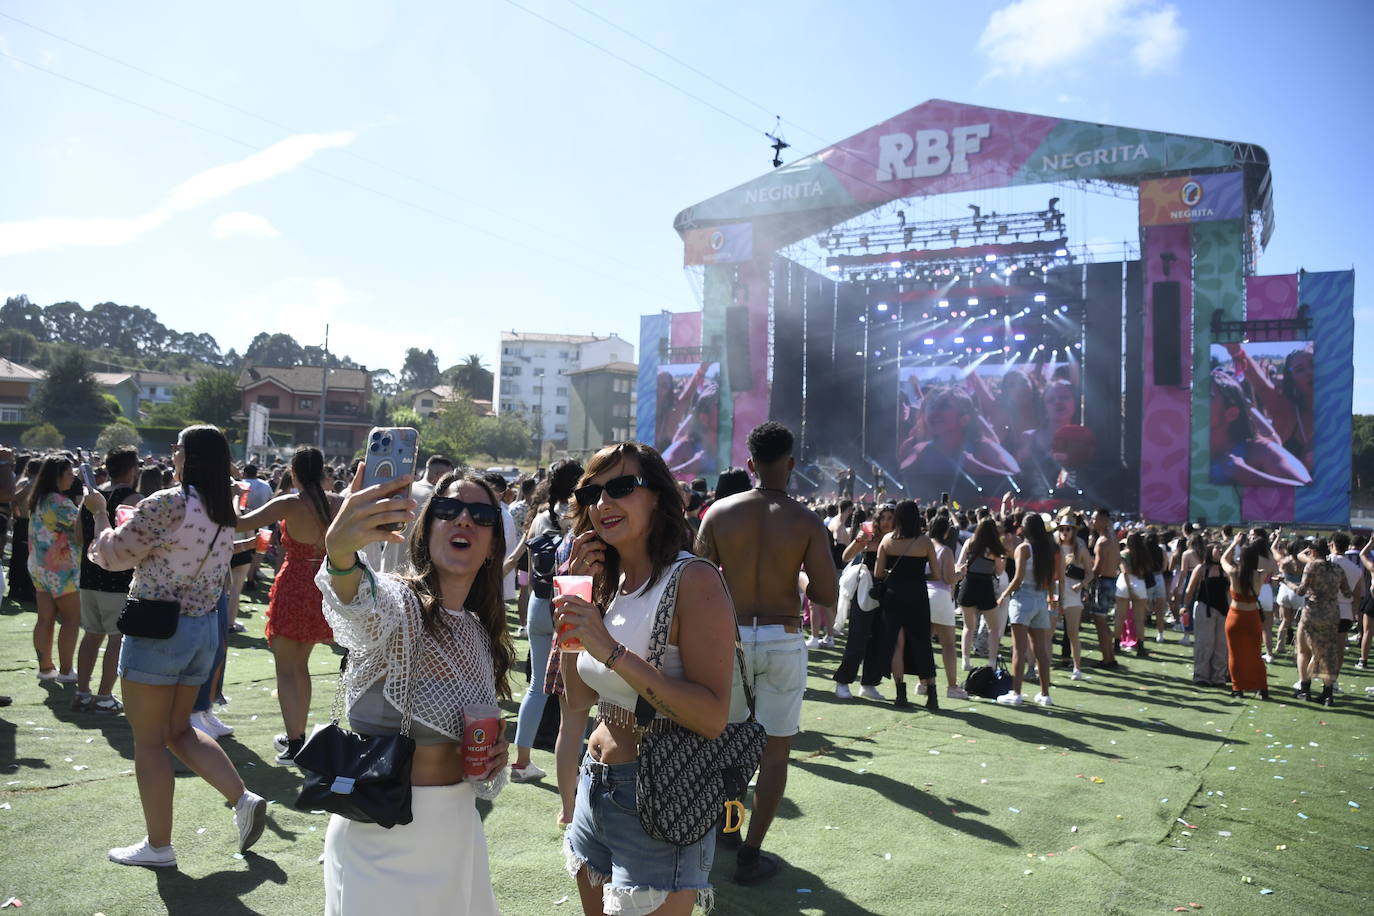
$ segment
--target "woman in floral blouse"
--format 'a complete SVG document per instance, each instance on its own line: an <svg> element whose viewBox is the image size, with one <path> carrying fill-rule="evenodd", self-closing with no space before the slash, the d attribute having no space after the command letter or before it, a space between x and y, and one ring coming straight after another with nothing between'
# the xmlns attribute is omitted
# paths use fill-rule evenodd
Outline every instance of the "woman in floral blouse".
<svg viewBox="0 0 1374 916"><path fill-rule="evenodd" d="M1313 675L1322 678L1323 690L1317 700L1325 706L1333 706L1333 689L1345 643L1344 634L1339 632L1340 615L1337 596L1351 597L1351 589L1344 572L1328 558L1328 545L1324 539L1318 539L1310 549L1299 554L1299 559L1307 561L1301 582L1296 591L1307 598L1297 632L1297 660L1300 682L1296 698L1314 699L1309 692Z"/></svg>
<svg viewBox="0 0 1374 916"><path fill-rule="evenodd" d="M28 570L35 586L37 597L38 619L33 632L33 643L38 662L39 680L73 683L78 679L72 664L80 625L79 558L76 548L79 507L67 494L73 489L75 478L71 460L63 455L53 455L44 459L28 498L30 514ZM60 668L54 664L52 654L55 621L59 621L58 650Z"/></svg>
<svg viewBox="0 0 1374 916"><path fill-rule="evenodd" d="M167 749L215 788L233 806L241 853L261 836L266 818L266 800L247 790L236 769L217 742L190 725L190 715L200 687L212 675L220 633L214 611L228 571L236 519L231 488L229 447L222 432L211 425L184 428L172 450L177 486L156 492L139 503L132 518L117 528L111 528L102 496L91 510L95 520L95 537L88 554L95 563L110 571L134 569L130 597L180 602L180 614L174 635L166 639L125 635L119 665L126 715L133 730L135 771L148 834L140 843L110 850L109 859L121 864L161 867L176 866L176 856L171 843L174 776Z"/></svg>

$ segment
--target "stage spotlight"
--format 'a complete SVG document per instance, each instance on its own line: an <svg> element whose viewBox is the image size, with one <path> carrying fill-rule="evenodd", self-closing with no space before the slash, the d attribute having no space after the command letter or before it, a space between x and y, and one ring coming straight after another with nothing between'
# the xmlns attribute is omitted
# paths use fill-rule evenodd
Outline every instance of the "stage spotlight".
<svg viewBox="0 0 1374 916"><path fill-rule="evenodd" d="M995 263L997 260L997 254L987 253L984 258L985 262L990 263Z"/></svg>
<svg viewBox="0 0 1374 916"><path fill-rule="evenodd" d="M840 266L836 264L831 264L828 268L830 272L834 273L838 273L840 270Z"/></svg>
<svg viewBox="0 0 1374 916"><path fill-rule="evenodd" d="M903 277L906 279L913 279L915 276L915 271L911 269L908 269L903 272Z"/></svg>
<svg viewBox="0 0 1374 916"><path fill-rule="evenodd" d="M979 300L975 297L969 297L966 303L970 306L976 306L979 304Z"/></svg>
<svg viewBox="0 0 1374 916"><path fill-rule="evenodd" d="M1055 252L1055 257L1066 257L1068 254L1068 250L1065 248L1058 248Z"/></svg>
<svg viewBox="0 0 1374 916"><path fill-rule="evenodd" d="M992 343L994 340L993 336L989 335L982 336L982 343Z"/></svg>
<svg viewBox="0 0 1374 916"><path fill-rule="evenodd" d="M927 312L923 312L922 315L922 319L928 320L930 318L930 314Z"/></svg>
<svg viewBox="0 0 1374 916"><path fill-rule="evenodd" d="M899 222L899 227L905 227L906 223L906 216L904 210L899 210L895 212Z"/></svg>
<svg viewBox="0 0 1374 916"><path fill-rule="evenodd" d="M889 268L894 269L899 269L901 266L901 262L898 260L894 260L889 262Z"/></svg>
<svg viewBox="0 0 1374 916"><path fill-rule="evenodd" d="M997 229L997 235L1001 236L1008 233L1008 224L1004 222L998 224Z"/></svg>
<svg viewBox="0 0 1374 916"><path fill-rule="evenodd" d="M957 336L953 338L953 343L958 344L965 344L965 337L961 336Z"/></svg>
<svg viewBox="0 0 1374 916"><path fill-rule="evenodd" d="M1013 336L1013 340L1017 342L1024 342L1026 339L1026 335L1023 333L1017 333Z"/></svg>
<svg viewBox="0 0 1374 916"><path fill-rule="evenodd" d="M957 227L949 229L950 238L952 243L957 243L959 236L959 230Z"/></svg>
<svg viewBox="0 0 1374 916"><path fill-rule="evenodd" d="M937 306L940 308L949 308L950 302L946 299L942 299L938 301Z"/></svg>
<svg viewBox="0 0 1374 916"><path fill-rule="evenodd" d="M976 274L980 274L983 272L983 268L981 266L977 266L974 270L975 275Z"/></svg>
<svg viewBox="0 0 1374 916"><path fill-rule="evenodd" d="M889 308L888 304L884 302L881 302L876 304L877 311L882 312L886 312Z"/></svg>
<svg viewBox="0 0 1374 916"><path fill-rule="evenodd" d="M1037 303L1043 303L1047 301L1046 294L1042 293L1037 293L1034 297L1034 301Z"/></svg>
<svg viewBox="0 0 1374 916"><path fill-rule="evenodd" d="M935 344L935 340L932 338L924 338L923 345L928 346L932 346Z"/></svg>
<svg viewBox="0 0 1374 916"><path fill-rule="evenodd" d="M991 317L995 317L998 315L998 311L995 307L989 310L989 314Z"/></svg>
<svg viewBox="0 0 1374 916"><path fill-rule="evenodd" d="M1062 314L1066 313L1070 310L1068 305L1061 305L1059 308L1059 312Z"/></svg>
<svg viewBox="0 0 1374 916"><path fill-rule="evenodd" d="M866 323L867 317L866 315L862 315L857 319L861 323Z"/></svg>
<svg viewBox="0 0 1374 916"><path fill-rule="evenodd" d="M903 236L904 244L908 246L912 244L914 237L914 230L910 228L903 229Z"/></svg>
<svg viewBox="0 0 1374 916"><path fill-rule="evenodd" d="M861 235L859 238L859 243L863 248L868 249L869 247L869 237L866 235Z"/></svg>

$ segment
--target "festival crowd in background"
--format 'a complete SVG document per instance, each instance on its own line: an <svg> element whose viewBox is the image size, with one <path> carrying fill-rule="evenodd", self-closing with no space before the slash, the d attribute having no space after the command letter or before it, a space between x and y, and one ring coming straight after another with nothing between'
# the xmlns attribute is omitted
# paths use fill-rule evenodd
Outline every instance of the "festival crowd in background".
<svg viewBox="0 0 1374 916"><path fill-rule="evenodd" d="M389 829L334 813L326 837L325 912L498 912L476 799L550 776L530 759L549 696L558 698L554 765L566 863L585 913L683 913L712 904L711 867L718 847L734 850L733 880L749 886L775 876L782 862L761 847L785 792L791 738L799 732L809 652L835 648L834 695L939 713L942 701L1054 706L1054 678L1113 672L1170 640L1192 648L1194 685L1269 699L1276 691L1328 707L1338 702L1342 666L1367 667L1374 619L1374 536L1136 523L1097 506L1045 515L1007 496L995 505L962 505L945 493L887 502L884 484L857 499L852 471L809 500L795 497L791 432L770 422L751 432L749 465L681 484L702 444L684 432L667 461L649 446L625 442L517 479L463 469L435 454L419 474L363 487L362 461L336 467L308 445L283 462L236 464L218 428L188 426L166 456L117 447L104 455L0 449L0 491L8 598L37 607L33 641L37 679L70 686L72 711L129 719L147 837L108 852L115 863L174 867L171 751L232 804L242 852L263 834L267 809L216 742L235 730L223 720L226 649L244 594L267 587L266 639L274 660L283 729L274 742L275 762L290 767L309 745L312 650L325 643L347 650L340 697L354 733L413 738L413 820ZM744 831L724 820L693 843L664 841L633 815L648 736L676 727L705 741L725 741L743 721L760 724L757 781ZM1073 464L1036 428L970 437L956 420L989 400L984 389L953 398L929 391L913 420L904 463L923 468L943 449L973 449L977 460L1062 475ZM474 769L463 748L470 710L518 698L515 729L484 748ZM121 616L140 601L142 611L173 604L174 632L165 638L121 633ZM1275 395L1269 413L1300 460L1311 452L1302 409L1284 413ZM1268 664L1292 651L1297 683L1271 684ZM563 592L558 575L591 576L590 592ZM1067 378L1042 385L1047 410ZM694 415L683 398L682 429Z"/></svg>

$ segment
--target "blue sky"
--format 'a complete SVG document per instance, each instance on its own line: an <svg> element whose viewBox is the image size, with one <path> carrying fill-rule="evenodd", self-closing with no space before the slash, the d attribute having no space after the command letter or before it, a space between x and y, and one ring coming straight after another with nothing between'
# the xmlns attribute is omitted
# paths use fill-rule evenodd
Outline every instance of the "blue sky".
<svg viewBox="0 0 1374 916"><path fill-rule="evenodd" d="M0 295L27 293L35 302L109 300L148 307L177 330L206 331L238 351L260 330L291 332L301 343L318 343L331 323L331 348L372 366L398 369L407 346L433 347L444 366L476 351L495 364L501 329L619 334L636 342L640 313L696 306L671 220L678 210L766 172L771 154L762 135L779 113L793 153L806 154L931 98L1261 144L1273 161L1277 230L1260 272L1356 268L1357 354L1374 350L1372 191L1361 164L1373 141L1368 94L1374 75L1368 44L1374 6L1366 3L1190 2L1147 0L1021 0L1015 3L825 2L656 4L577 1L691 66L687 69L567 0L241 2L230 6L133 2L106 5L8 0L0 11L52 34L0 17L0 98L8 138L0 147ZM1104 197L1043 189L1064 198L1075 242L1133 237L1132 210ZM1355 409L1374 414L1374 368L1357 359ZM955 195L921 203L930 216L953 214L980 197ZM585 42L592 42L658 76L647 75Z"/></svg>

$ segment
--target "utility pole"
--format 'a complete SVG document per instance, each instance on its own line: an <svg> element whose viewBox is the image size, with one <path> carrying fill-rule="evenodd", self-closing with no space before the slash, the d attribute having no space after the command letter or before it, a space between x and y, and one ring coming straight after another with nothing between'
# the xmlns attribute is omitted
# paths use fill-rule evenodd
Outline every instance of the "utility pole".
<svg viewBox="0 0 1374 916"><path fill-rule="evenodd" d="M328 348L329 326L327 323L325 329L322 365L322 380L319 413L318 445L323 454L325 451L325 421L327 394L328 364Z"/></svg>
<svg viewBox="0 0 1374 916"><path fill-rule="evenodd" d="M545 370L541 367L533 369L535 376L539 381L539 397L536 409L537 438L536 459L536 467L542 465L543 461L542 450L544 442L544 414L543 409L544 385L544 378Z"/></svg>

